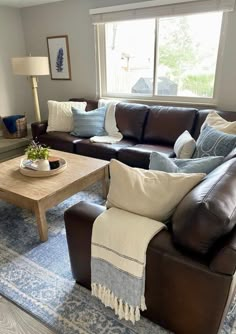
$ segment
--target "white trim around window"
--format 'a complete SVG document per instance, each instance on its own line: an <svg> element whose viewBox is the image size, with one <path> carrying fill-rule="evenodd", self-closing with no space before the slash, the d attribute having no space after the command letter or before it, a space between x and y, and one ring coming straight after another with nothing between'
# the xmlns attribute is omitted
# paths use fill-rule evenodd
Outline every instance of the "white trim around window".
<svg viewBox="0 0 236 334"><path fill-rule="evenodd" d="M235 0L154 0L148 1L135 3L101 8L91 9L90 14L92 18L92 22L95 24L99 24L109 22L113 22L130 20L137 19L153 18L155 17L184 15L198 13L218 11L233 11L235 7Z"/></svg>
<svg viewBox="0 0 236 334"><path fill-rule="evenodd" d="M228 14L226 11L223 16L220 41L218 51L217 65L216 69L215 78L214 92L212 98L193 97L171 96L161 96L155 94L157 86L156 55L155 55L154 72L154 85L153 94L144 96L139 94L123 94L107 93L107 84L106 61L106 51L105 28L105 24L99 24L95 25L96 48L97 78L97 98L108 98L121 99L129 101L137 101L148 102L152 103L159 102L164 104L189 105L207 106L212 107L217 106L218 102L218 94L220 87L220 81L222 69L223 62L223 58L225 39L225 33L228 20ZM155 45L155 53L157 53L157 45ZM154 42L157 43L157 37ZM156 34L158 29L156 28Z"/></svg>

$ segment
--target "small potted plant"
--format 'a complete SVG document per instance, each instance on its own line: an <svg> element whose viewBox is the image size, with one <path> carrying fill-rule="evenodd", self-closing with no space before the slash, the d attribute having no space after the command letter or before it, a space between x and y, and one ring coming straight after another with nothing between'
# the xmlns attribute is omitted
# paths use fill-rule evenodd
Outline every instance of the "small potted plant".
<svg viewBox="0 0 236 334"><path fill-rule="evenodd" d="M49 155L49 148L40 144L33 140L30 145L26 148L25 152L27 156L27 159L31 160L36 163L38 170L50 170L50 167L48 159Z"/></svg>

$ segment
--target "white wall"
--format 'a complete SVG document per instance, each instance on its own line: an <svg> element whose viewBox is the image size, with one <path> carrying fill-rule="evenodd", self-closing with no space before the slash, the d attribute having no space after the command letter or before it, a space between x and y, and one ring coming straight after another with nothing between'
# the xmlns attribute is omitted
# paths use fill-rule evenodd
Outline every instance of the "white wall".
<svg viewBox="0 0 236 334"><path fill-rule="evenodd" d="M111 1L107 0L66 0L66 1L22 9L22 17L27 51L32 53L32 55L47 55L47 47L46 36L65 35L69 35L69 42L71 59L72 77L72 81L53 81L48 77L43 77L40 83L40 99L43 116L47 117L47 108L46 103L47 99L66 100L71 97L87 97L92 98L96 97L94 35L93 28L89 14L89 9L98 7L102 7L111 5ZM217 107L226 110L236 110L236 92L235 88L236 80L236 40L235 36L236 26L236 11L229 14L224 51L222 55L223 59L223 72L221 78L219 93L219 102ZM135 2L138 0L113 0L112 5Z"/></svg>
<svg viewBox="0 0 236 334"><path fill-rule="evenodd" d="M30 85L25 77L16 76L12 73L11 62L11 58L15 56L24 56L26 51L20 10L6 7L0 6L0 40L1 44L0 51L0 116L5 116L13 114L23 114L26 112L29 122L33 120L33 104L31 96L31 90Z"/></svg>

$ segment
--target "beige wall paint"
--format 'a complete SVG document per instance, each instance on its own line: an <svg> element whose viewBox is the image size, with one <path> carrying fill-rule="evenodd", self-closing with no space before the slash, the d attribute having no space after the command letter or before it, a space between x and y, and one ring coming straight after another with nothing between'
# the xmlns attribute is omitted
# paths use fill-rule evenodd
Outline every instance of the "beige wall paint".
<svg viewBox="0 0 236 334"><path fill-rule="evenodd" d="M46 37L50 36L67 34L69 38L70 53L72 73L72 81L53 81L48 77L43 77L40 83L40 100L44 117L47 117L47 110L46 101L50 99L61 100L66 100L71 97L85 97L94 98L96 94L95 60L94 39L94 33L89 14L89 9L98 7L102 7L111 5L111 1L107 0L66 0L66 1L34 7L26 8L22 9L22 17L27 51L32 53L32 55L47 55L47 50ZM236 110L236 94L235 90L236 76L236 39L235 35L236 27L236 12L229 13L224 49L222 55L222 66L223 70L220 84L218 97L219 97L218 107L225 110ZM137 0L113 0L112 5L127 3L137 2Z"/></svg>
<svg viewBox="0 0 236 334"><path fill-rule="evenodd" d="M13 114L22 114L26 112L29 122L33 120L33 115L32 111L33 105L31 95L30 86L26 78L16 76L12 73L11 62L11 58L15 56L24 56L26 51L20 10L6 7L0 6L0 39L1 43L0 54L0 116L5 116Z"/></svg>
<svg viewBox="0 0 236 334"><path fill-rule="evenodd" d="M94 32L89 13L89 9L99 7L110 5L109 0L66 0L66 1L22 9L22 17L27 51L35 56L41 52L47 56L47 49L46 36L68 35L69 39L70 55L72 75L72 81L51 80L50 77L43 77L43 86L40 82L40 101L42 114L43 118L47 116L47 107L46 103L48 99L53 99L61 101L66 100L71 97L82 97L95 98L96 94L95 60L94 39ZM120 4L135 1L119 0L114 0L112 4Z"/></svg>

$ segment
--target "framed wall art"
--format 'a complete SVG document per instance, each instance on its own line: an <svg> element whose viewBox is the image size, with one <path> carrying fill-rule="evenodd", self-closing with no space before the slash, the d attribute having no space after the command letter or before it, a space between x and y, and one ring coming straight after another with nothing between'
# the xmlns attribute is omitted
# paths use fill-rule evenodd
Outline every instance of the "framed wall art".
<svg viewBox="0 0 236 334"><path fill-rule="evenodd" d="M48 51L50 70L52 80L71 80L71 72L70 59L69 48L68 37L67 35L64 35L60 36L53 36L47 37L47 41Z"/></svg>

